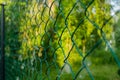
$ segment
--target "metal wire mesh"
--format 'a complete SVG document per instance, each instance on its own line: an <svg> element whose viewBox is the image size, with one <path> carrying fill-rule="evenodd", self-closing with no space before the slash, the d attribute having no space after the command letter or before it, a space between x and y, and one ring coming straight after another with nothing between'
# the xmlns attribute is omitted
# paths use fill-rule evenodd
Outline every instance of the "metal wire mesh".
<svg viewBox="0 0 120 80"><path fill-rule="evenodd" d="M102 47L106 45L117 63L119 68L120 68L120 62L117 55L116 54L112 48L109 42L108 38L109 38L106 31L110 31L114 28L105 26L110 23L113 18L118 12L117 12L112 16L110 13L110 6L107 10L106 7L105 0L97 1L99 0L70 0L72 1L64 0L66 1L60 0L10 0L12 1L7 1L6 12L6 28L5 53L6 57L5 58L6 80L60 80L64 80L65 75L64 74L66 68L68 68L67 72L70 73L69 79L74 80L78 79L79 80L79 76L82 71L85 69L91 80L94 80L94 76L93 76L91 71L90 70L86 60L92 53L95 49L99 49L99 45ZM96 40L92 41L90 41L92 34L98 38L93 37L91 38ZM96 7L100 7L98 9L98 13L94 10ZM100 5L95 5L98 1ZM73 68L75 68L75 66L78 66L77 70ZM75 65L75 63L79 64L80 65ZM101 15L102 16L97 16L97 15ZM102 18L100 19L97 18Z"/></svg>

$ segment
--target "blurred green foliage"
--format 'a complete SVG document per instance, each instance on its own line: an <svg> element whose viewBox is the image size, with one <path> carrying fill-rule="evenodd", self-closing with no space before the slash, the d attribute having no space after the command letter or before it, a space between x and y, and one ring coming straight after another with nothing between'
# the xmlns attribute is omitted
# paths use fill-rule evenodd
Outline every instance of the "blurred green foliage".
<svg viewBox="0 0 120 80"><path fill-rule="evenodd" d="M21 79L37 80L46 78L46 76L50 79L53 74L57 74L66 61L68 65L70 65L71 73L61 77L62 80L69 79L73 79L73 77L69 75L74 75L73 73L77 74L76 73L82 64L82 59L98 40L102 38L102 34L98 28L102 28L102 29L106 35L106 37L108 41L113 40L112 33L113 32L115 32L115 40L116 44L112 44L118 53L119 53L119 48L118 50L119 44L119 29L114 29L113 24L114 22L112 18L107 24L105 24L107 20L111 17L111 5L104 0L94 0L94 2L90 5L91 0L62 0L61 2L58 0L44 0L39 1L15 0L8 1L6 0L7 4L6 9L6 49L5 47L6 53L6 59L8 63L5 65L9 66L10 59L14 61L10 63L10 69L13 65L15 71L20 69L23 73L20 74L22 74ZM114 60L112 56L108 50L105 50L106 46L106 45L103 40L103 42L91 55L88 59L89 59L89 63L91 63L94 65L113 64ZM115 26L119 26L120 19L118 22ZM15 80L18 75L14 76L13 72L13 75ZM22 75L27 72L26 77ZM28 78L30 75L32 78ZM16 64L17 62L21 64ZM6 67L8 72L8 67ZM53 69L57 70L53 71ZM53 72L52 74L51 72L52 70ZM96 23L97 25L93 24Z"/></svg>

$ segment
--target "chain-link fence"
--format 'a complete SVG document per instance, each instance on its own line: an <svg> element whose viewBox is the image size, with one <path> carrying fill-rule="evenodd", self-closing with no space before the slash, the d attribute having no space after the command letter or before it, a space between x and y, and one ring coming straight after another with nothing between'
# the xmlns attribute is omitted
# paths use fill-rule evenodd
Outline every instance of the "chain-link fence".
<svg viewBox="0 0 120 80"><path fill-rule="evenodd" d="M103 65L107 63L116 65L114 63L115 61L118 65L117 68L120 68L119 54L115 50L119 50L116 44L120 44L115 40L119 40L114 36L118 33L114 33L120 28L118 27L116 28L115 22L117 14L119 14L119 10L113 11L113 7L111 4L110 0L32 0L6 0L7 3L5 7L5 41L4 39L5 45L5 76L6 80L90 80L99 80L97 77L94 77L94 73L92 70L99 64ZM90 67L93 65L94 67ZM89 76L86 78L84 77ZM116 73L117 75L117 70Z"/></svg>

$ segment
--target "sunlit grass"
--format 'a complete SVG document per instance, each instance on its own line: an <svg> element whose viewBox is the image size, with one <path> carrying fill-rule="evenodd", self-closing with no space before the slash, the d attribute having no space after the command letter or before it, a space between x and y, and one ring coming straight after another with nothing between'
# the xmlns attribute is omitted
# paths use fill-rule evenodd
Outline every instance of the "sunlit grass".
<svg viewBox="0 0 120 80"><path fill-rule="evenodd" d="M95 80L120 80L120 77L117 72L118 70L118 66L114 65L104 64L100 65L91 66L91 71L93 75ZM87 72L83 72L85 73L81 74L85 77L81 79L79 77L78 80L91 80L90 76L88 76ZM86 76L84 76L84 75L85 75Z"/></svg>
<svg viewBox="0 0 120 80"><path fill-rule="evenodd" d="M118 68L118 66L114 65L104 64L106 65L99 65L91 66L90 68L95 80L120 80L120 76L117 74ZM79 77L78 75L77 80L91 80L90 76L88 74L85 69L79 74ZM72 75L67 73L62 73L61 78L60 76L60 80L73 80ZM56 70L55 72L54 68L52 68L50 74L48 75L52 77L51 78L50 80L52 80L56 79ZM48 79L46 75L46 77L45 80L47 80ZM41 79L40 76L39 78Z"/></svg>

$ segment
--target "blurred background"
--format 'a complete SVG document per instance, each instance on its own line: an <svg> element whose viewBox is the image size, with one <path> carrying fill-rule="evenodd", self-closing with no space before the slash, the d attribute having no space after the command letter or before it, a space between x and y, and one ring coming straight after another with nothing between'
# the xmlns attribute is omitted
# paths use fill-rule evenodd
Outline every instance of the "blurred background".
<svg viewBox="0 0 120 80"><path fill-rule="evenodd" d="M118 71L120 68L120 60L119 62L120 56L120 0L1 0L0 3L5 3L5 42L4 40L5 46L5 76L6 80L120 80L120 72ZM0 62L3 59L1 53L0 56ZM2 12L0 14L0 18L2 18ZM0 7L1 12L3 7ZM2 66L0 66L0 67L2 71ZM2 76L1 79L2 80Z"/></svg>

